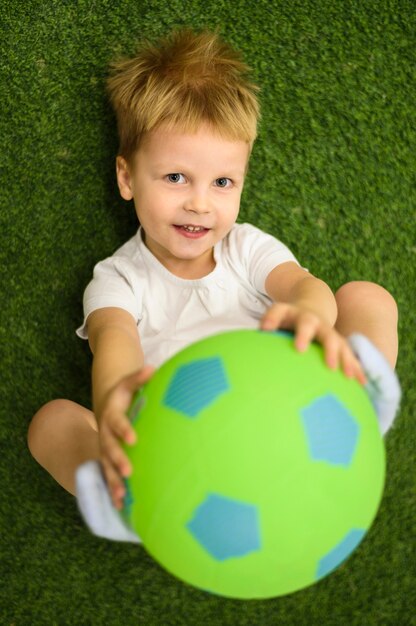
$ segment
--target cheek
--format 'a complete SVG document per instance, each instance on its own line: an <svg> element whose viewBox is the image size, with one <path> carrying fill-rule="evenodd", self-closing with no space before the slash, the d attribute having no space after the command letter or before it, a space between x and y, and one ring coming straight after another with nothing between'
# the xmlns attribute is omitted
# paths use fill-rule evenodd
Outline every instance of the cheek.
<svg viewBox="0 0 416 626"><path fill-rule="evenodd" d="M240 196L237 197L239 198L235 198L231 199L226 208L226 214L228 219L231 220L235 220L238 215L240 206Z"/></svg>
<svg viewBox="0 0 416 626"><path fill-rule="evenodd" d="M156 224L161 221L159 220L168 219L172 212L173 203L168 194L158 191L146 190L146 192L142 192L135 203L137 214L141 216L142 220L146 220L150 224Z"/></svg>

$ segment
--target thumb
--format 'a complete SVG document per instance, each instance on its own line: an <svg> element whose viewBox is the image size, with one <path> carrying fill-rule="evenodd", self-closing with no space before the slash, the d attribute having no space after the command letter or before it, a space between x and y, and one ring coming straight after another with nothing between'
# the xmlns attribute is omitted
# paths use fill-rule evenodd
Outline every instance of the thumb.
<svg viewBox="0 0 416 626"><path fill-rule="evenodd" d="M135 389L136 388L142 385L148 381L152 377L156 370L155 366L149 365L145 365L142 369L135 373L132 377L132 385L136 385Z"/></svg>
<svg viewBox="0 0 416 626"><path fill-rule="evenodd" d="M133 394L151 378L156 368L149 365L127 376L120 381L112 391L108 400L115 409L123 411L128 408L131 402Z"/></svg>
<svg viewBox="0 0 416 626"><path fill-rule="evenodd" d="M148 381L153 375L156 370L155 366L149 365L145 365L141 369L125 378L122 382L123 389L131 394Z"/></svg>

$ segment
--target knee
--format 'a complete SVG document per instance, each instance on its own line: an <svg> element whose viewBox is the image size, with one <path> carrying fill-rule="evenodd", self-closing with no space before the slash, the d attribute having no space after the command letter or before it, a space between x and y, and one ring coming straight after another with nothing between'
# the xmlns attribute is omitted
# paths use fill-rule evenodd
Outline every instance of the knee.
<svg viewBox="0 0 416 626"><path fill-rule="evenodd" d="M38 459L40 450L44 448L47 443L53 423L67 408L67 400L57 399L49 402L41 407L33 417L30 423L27 435L27 439L28 447L32 455L36 459Z"/></svg>
<svg viewBox="0 0 416 626"><path fill-rule="evenodd" d="M398 316L398 309L396 301L390 293L383 287L375 283L366 281L351 281L341 286L335 294L338 309L342 308L344 309L350 306L370 306L380 308L385 315L390 315L397 320Z"/></svg>

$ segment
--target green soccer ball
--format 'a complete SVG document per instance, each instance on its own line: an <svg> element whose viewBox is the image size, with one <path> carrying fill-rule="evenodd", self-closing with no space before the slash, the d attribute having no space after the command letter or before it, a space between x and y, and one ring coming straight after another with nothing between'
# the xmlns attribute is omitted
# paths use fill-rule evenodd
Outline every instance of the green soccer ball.
<svg viewBox="0 0 416 626"><path fill-rule="evenodd" d="M165 363L135 397L129 412L137 434L137 444L124 447L133 465L133 473L127 481L123 516L141 538L146 549L163 567L183 581L203 590L224 596L243 599L276 597L302 589L325 577L342 563L359 545L374 520L382 497L385 473L384 447L376 416L366 392L356 380L347 379L341 371L330 370L325 364L322 347L313 343L305 353L296 352L292 333L239 330L215 335L187 347Z"/></svg>

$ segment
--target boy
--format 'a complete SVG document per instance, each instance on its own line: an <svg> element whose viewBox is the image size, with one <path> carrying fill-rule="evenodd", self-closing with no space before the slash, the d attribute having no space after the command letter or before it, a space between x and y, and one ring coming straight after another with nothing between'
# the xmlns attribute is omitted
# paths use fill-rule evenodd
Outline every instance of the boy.
<svg viewBox="0 0 416 626"><path fill-rule="evenodd" d="M378 285L362 282L348 283L333 295L328 285L300 267L294 256L282 243L248 224L236 224L248 161L256 135L259 108L255 93L257 88L244 78L248 69L233 51L213 33L196 34L184 29L161 41L158 46L145 45L136 57L115 63L107 86L117 117L120 146L116 164L118 185L122 198L133 201L140 224L139 232L112 256L98 264L84 295L84 324L76 333L88 340L94 356L92 372L93 412L67 400L54 400L40 409L30 424L28 443L33 456L70 492L75 494L78 467L78 494L82 510L94 532L112 538L136 540L125 529L116 528L118 520L100 472L102 466L114 507L120 510L124 493L123 478L132 470L119 442L134 443L135 435L125 414L135 389L149 379L154 368L186 345L205 336L231 328L294 329L296 349L304 351L313 339L323 344L327 364L366 384L377 410L383 434L390 426L397 410L401 390L393 371L397 355L397 308L391 295Z"/></svg>

